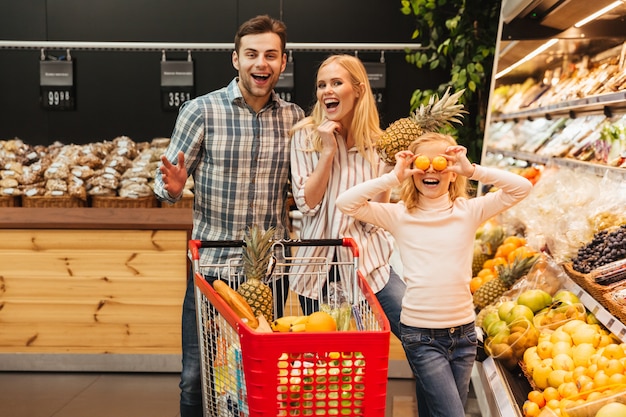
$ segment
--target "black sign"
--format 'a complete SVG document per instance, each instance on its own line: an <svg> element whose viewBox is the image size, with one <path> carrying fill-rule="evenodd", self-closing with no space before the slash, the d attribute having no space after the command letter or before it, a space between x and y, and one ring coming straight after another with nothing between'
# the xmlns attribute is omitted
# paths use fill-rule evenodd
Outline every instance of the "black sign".
<svg viewBox="0 0 626 417"><path fill-rule="evenodd" d="M194 87L194 76L193 61L188 60L186 61L161 61L161 97L162 109L166 111L177 111L182 104L195 96Z"/></svg>
<svg viewBox="0 0 626 417"><path fill-rule="evenodd" d="M380 111L386 106L385 88L386 90L386 63L380 63L364 62L370 84L374 94L375 100Z"/></svg>
<svg viewBox="0 0 626 417"><path fill-rule="evenodd" d="M275 90L280 97L284 100L292 102L295 98L294 91L294 62L288 62L285 69L281 75L275 88Z"/></svg>
<svg viewBox="0 0 626 417"><path fill-rule="evenodd" d="M60 60L57 61L43 60L40 63L40 99L43 108L49 110L75 110L76 106L76 95L74 81L74 61Z"/></svg>

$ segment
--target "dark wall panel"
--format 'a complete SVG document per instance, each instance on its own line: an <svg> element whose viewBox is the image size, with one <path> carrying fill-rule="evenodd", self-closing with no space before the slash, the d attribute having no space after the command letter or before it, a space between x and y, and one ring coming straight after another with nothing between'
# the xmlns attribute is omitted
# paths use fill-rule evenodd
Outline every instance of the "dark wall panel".
<svg viewBox="0 0 626 417"><path fill-rule="evenodd" d="M236 28L243 21L257 14L267 13L284 20L288 27L288 42L319 43L411 43L411 18L401 15L397 4L384 0L318 0L314 2L299 0L97 0L86 2L82 0L11 0L0 3L0 40L184 42L232 43ZM134 51L69 51L75 63L77 102L75 111L48 111L41 108L39 94L39 50L0 49L0 139L19 137L31 144L49 144L57 140L67 143L84 143L127 135L138 141L171 134L177 113L162 111L160 101L160 52ZM443 81L437 73L417 69L404 61L404 53L387 51L385 55L387 74L386 99L380 110L384 127L397 118L406 116L412 92L417 88L431 88ZM230 52L192 52L195 71L195 93L199 95L223 86L235 76ZM293 52L295 71L295 101L307 111L314 101L314 76L319 64L331 51ZM381 53L359 52L359 57L365 61L379 62ZM186 52L167 52L167 60L186 59ZM45 50L46 55L57 56L65 55L65 50ZM356 51L341 51L352 54Z"/></svg>

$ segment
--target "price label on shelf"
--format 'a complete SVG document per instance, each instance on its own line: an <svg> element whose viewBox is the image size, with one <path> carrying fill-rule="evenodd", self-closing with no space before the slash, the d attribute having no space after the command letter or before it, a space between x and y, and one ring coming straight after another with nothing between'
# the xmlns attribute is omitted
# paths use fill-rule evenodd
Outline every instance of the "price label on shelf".
<svg viewBox="0 0 626 417"><path fill-rule="evenodd" d="M42 107L47 110L75 110L76 106L76 94L74 80L74 60L59 60L55 61L43 60L40 63L40 99Z"/></svg>
<svg viewBox="0 0 626 417"><path fill-rule="evenodd" d="M193 61L189 60L185 61L161 61L161 101L162 109L166 111L177 111L184 102L189 100L195 95L194 90L194 76Z"/></svg>
<svg viewBox="0 0 626 417"><path fill-rule="evenodd" d="M285 101L293 102L295 98L294 89L295 82L294 81L294 62L288 62L284 71L280 76L275 89L276 93Z"/></svg>
<svg viewBox="0 0 626 417"><path fill-rule="evenodd" d="M383 62L364 62L364 64L377 106L380 112L386 107L386 96L385 92L386 88L386 64Z"/></svg>

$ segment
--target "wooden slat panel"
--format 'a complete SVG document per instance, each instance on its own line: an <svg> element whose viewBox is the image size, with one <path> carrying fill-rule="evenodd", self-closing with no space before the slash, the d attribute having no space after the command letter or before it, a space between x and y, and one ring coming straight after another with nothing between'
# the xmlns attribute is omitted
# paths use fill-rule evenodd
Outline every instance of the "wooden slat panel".
<svg viewBox="0 0 626 417"><path fill-rule="evenodd" d="M1 275L7 277L26 278L39 276L58 279L69 277L91 277L112 279L122 277L176 277L185 276L187 260L184 250L175 251L117 250L106 250L92 247L79 250L48 250L39 252L6 250L0 252Z"/></svg>
<svg viewBox="0 0 626 417"><path fill-rule="evenodd" d="M166 277L156 276L146 277L142 276L114 278L70 277L55 278L36 276L29 278L8 276L4 278L0 277L0 300L25 300L38 301L47 299L61 301L71 299L81 300L91 302L104 298L111 299L121 302L135 302L139 300L179 299L184 295L186 284L186 276L182 267L179 272Z"/></svg>
<svg viewBox="0 0 626 417"><path fill-rule="evenodd" d="M34 253L50 250L81 250L87 248L98 248L102 250L121 250L125 249L138 250L142 249L159 251L170 250L185 250L188 243L186 230L160 230L156 231L148 230L53 230L5 229L0 231L0 250L13 250L17 249L30 250Z"/></svg>
<svg viewBox="0 0 626 417"><path fill-rule="evenodd" d="M103 299L92 302L84 302L76 300L34 303L12 301L2 302L0 312L0 324L11 323L27 325L33 323L52 325L86 324L110 323L126 325L143 324L175 324L180 322L182 299L150 304L146 303L125 303L108 299Z"/></svg>
<svg viewBox="0 0 626 417"><path fill-rule="evenodd" d="M126 353L147 348L163 350L163 353L180 351L180 322L176 325L134 324L129 325L100 323L96 324L64 324L52 325L48 323L42 324L32 323L28 325L20 324L3 324L0 328L0 345L5 352L7 347L12 347L11 352L27 352L34 348L44 349L52 348L61 353L69 353L76 349L90 348L103 353L109 352L110 349L117 348L117 351Z"/></svg>

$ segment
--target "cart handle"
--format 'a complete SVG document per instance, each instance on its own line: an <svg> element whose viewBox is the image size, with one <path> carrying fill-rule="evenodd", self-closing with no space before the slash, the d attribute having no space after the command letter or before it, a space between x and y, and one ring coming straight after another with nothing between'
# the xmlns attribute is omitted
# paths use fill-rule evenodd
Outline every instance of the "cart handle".
<svg viewBox="0 0 626 417"><path fill-rule="evenodd" d="M359 251L356 243L353 238L347 237L343 238L333 239L316 239L292 240L288 239L275 241L275 244L279 244L285 246L338 246L349 247L351 250L354 258L359 258ZM199 248L205 248L239 247L247 246L243 240L203 240L193 239L189 241L189 249L191 253L192 259L199 259Z"/></svg>

